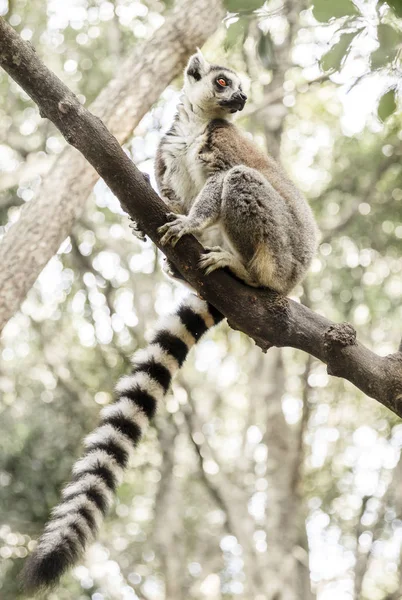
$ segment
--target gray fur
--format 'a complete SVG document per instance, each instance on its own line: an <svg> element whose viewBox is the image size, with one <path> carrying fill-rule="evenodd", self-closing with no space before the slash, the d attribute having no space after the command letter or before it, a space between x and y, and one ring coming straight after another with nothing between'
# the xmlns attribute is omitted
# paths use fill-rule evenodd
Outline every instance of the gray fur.
<svg viewBox="0 0 402 600"><path fill-rule="evenodd" d="M163 198L173 212L169 215L170 221L160 228L161 242L175 245L183 235L194 234L209 250L199 262L207 274L219 268L228 267L238 277L250 285L269 287L286 295L305 275L316 249L317 229L312 213L305 199L274 160L257 149L229 120L234 106L232 98L238 99L242 84L236 73L223 67L208 64L199 52L190 59L186 70L183 94L173 125L159 145L157 160L157 179ZM216 84L215 78L224 77L229 83L222 92Z"/></svg>

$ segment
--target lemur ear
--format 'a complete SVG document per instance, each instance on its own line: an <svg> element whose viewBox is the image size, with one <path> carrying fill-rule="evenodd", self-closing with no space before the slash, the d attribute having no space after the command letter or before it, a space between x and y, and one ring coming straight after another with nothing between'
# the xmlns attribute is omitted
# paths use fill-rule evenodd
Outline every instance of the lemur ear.
<svg viewBox="0 0 402 600"><path fill-rule="evenodd" d="M192 78L196 81L199 81L202 77L208 73L210 65L205 59L203 55L199 49L197 49L197 53L191 56L187 65L185 73L188 78Z"/></svg>

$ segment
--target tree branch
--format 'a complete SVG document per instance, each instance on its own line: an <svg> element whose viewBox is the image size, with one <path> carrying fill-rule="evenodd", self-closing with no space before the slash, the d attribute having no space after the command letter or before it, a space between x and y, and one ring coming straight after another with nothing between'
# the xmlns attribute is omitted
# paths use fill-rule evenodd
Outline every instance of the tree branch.
<svg viewBox="0 0 402 600"><path fill-rule="evenodd" d="M73 224L82 214L86 201L99 176L74 148L67 147L58 158L50 172L44 179L38 196L23 207L18 221L10 228L0 245L0 290L0 330L19 307L43 268L69 234ZM180 74L190 54L195 51L196 45L201 46L216 29L224 16L224 10L220 0L177 0L172 11L167 15L164 25L154 33L150 39L136 45L119 68L117 74L101 92L90 109L103 120L120 143L124 143L147 112L173 78ZM0 41L0 51L7 42L3 37ZM19 60L18 50L14 60Z"/></svg>
<svg viewBox="0 0 402 600"><path fill-rule="evenodd" d="M347 379L368 395L376 399L402 417L402 353L396 353L382 358L356 341L356 332L350 323L335 324L304 306L266 289L256 289L248 287L223 270L219 270L206 277L198 267L202 246L191 236L184 236L175 248L168 246L161 248L190 284L228 318L229 324L250 336L264 350L272 346L289 346L303 350L327 364L329 374ZM67 140L79 150L102 177L130 215L160 248L157 228L166 221L166 207L100 120L83 107L69 89L40 61L31 45L23 40L2 18L0 24L0 64L16 80L38 105L42 115L52 120Z"/></svg>

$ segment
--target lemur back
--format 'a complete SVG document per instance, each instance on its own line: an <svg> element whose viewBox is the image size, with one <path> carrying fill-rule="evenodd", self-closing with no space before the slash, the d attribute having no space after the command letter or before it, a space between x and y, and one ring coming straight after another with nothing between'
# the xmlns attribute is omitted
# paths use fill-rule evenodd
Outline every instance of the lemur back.
<svg viewBox="0 0 402 600"><path fill-rule="evenodd" d="M198 52L191 58L185 73L184 96L173 125L160 144L156 164L156 175L162 196L172 211L171 220L160 229L162 243L176 243L185 233L195 233L204 244L214 244L201 259L201 266L208 273L218 268L228 267L238 277L250 285L266 285L286 294L305 274L315 248L316 232L314 220L305 200L274 160L257 149L228 119L230 114L243 108L246 97L235 72L216 65L209 65ZM55 507L35 550L26 563L23 576L25 586L30 592L55 585L63 573L81 558L90 541L94 539L128 463L131 452L137 445L148 422L167 393L173 376L182 365L189 350L209 328L224 319L211 305L191 294L176 311L156 327L150 345L134 356L132 372L117 383L115 402L102 411L100 424L84 441L85 450L81 459L74 465L71 482L63 489L61 502Z"/></svg>

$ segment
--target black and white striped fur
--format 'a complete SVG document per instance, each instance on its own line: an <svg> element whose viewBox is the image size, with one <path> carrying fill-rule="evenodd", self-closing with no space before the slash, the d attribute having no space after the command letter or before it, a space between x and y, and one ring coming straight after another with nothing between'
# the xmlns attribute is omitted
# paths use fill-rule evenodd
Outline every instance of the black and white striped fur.
<svg viewBox="0 0 402 600"><path fill-rule="evenodd" d="M106 513L112 504L114 492L121 481L131 453L139 442L148 423L155 414L158 404L167 393L173 376L182 365L190 349L207 330L222 320L222 316L213 307L192 293L172 315L164 318L156 328L148 346L134 355L131 374L122 378L116 385L116 401L102 410L100 426L84 440L86 449L82 458L74 465L72 481L62 490L62 502L53 510L51 519L47 524L34 552L28 559L23 572L23 583L26 589L33 592L55 585L63 573L80 559L89 543L93 540Z"/></svg>

